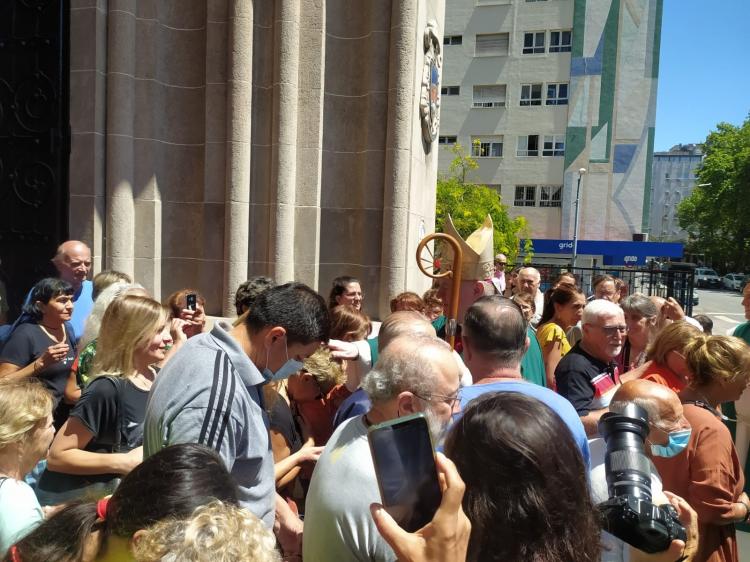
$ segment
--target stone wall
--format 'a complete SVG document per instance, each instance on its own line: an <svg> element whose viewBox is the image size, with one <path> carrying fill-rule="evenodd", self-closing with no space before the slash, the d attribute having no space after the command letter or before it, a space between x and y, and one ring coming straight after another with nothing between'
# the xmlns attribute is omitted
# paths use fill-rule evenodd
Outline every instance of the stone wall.
<svg viewBox="0 0 750 562"><path fill-rule="evenodd" d="M300 280L327 294L332 277L346 273L362 278L368 313L378 316L386 312L388 299L399 290L423 290L429 281L416 270L414 252L422 233L433 231L437 145L426 145L421 138L419 105L423 60L422 36L427 20L435 20L442 38L444 1L347 0L72 0L71 29L71 237L85 239L93 248L96 270L109 267L131 273L159 298L188 285L205 294L210 314L231 314L235 287L251 275L266 274L280 281Z"/></svg>

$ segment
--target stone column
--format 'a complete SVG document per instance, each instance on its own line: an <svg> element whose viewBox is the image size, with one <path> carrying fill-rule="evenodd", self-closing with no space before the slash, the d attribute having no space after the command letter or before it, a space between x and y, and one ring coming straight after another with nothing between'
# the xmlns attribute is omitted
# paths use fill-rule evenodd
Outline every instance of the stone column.
<svg viewBox="0 0 750 562"><path fill-rule="evenodd" d="M133 139L135 95L135 53L132 47L136 41L136 15L130 11L115 9L117 2L111 2L108 14L108 43L107 86L106 183L106 267L124 272L132 276L134 272L134 237L133 232L135 225L134 186L134 171L133 167L134 149Z"/></svg>
<svg viewBox="0 0 750 562"><path fill-rule="evenodd" d="M250 234L249 221L251 150L252 70L253 38L253 3L245 0L232 0L230 10L230 38L228 52L227 125L227 157L225 213L224 297L222 314L233 315L233 291L247 279L249 239Z"/></svg>
<svg viewBox="0 0 750 562"><path fill-rule="evenodd" d="M300 0L277 0L276 5L277 12L274 24L278 40L276 50L278 57L274 73L275 83L274 110L275 114L273 138L273 184L276 196L276 206L271 222L273 226L273 251L272 256L275 280L281 283L294 280L295 198L298 133L297 122L298 116L298 81L300 46Z"/></svg>

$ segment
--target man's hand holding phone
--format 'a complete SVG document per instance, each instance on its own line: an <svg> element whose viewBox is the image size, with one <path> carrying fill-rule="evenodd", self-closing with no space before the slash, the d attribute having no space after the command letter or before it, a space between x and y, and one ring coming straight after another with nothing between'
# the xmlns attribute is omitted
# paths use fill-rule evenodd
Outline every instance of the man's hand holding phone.
<svg viewBox="0 0 750 562"><path fill-rule="evenodd" d="M442 492L442 499L440 505L431 522L413 533L409 533L399 526L380 503L371 504L371 513L379 532L393 549L400 562L454 562L465 561L471 529L471 525L462 508L462 501L465 490L465 485L452 461L440 453L436 453L436 460L440 485Z"/></svg>

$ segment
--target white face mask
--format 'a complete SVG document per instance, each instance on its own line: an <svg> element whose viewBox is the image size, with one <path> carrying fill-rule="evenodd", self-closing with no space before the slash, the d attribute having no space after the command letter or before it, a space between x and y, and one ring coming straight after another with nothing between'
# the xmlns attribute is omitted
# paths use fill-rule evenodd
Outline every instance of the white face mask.
<svg viewBox="0 0 750 562"><path fill-rule="evenodd" d="M293 359L289 359L288 354L288 347L285 340L285 354L287 358L286 362L275 372L271 371L267 366L262 370L262 375L267 382L276 381L285 379L301 370L304 366L303 362ZM267 349L266 366L268 363L270 353L270 349Z"/></svg>

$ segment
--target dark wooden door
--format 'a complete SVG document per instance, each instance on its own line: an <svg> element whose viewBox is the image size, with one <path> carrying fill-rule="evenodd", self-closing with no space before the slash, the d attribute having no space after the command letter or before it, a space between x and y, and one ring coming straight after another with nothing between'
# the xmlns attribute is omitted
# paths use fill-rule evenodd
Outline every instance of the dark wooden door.
<svg viewBox="0 0 750 562"><path fill-rule="evenodd" d="M67 238L68 228L69 95L69 0L0 0L0 280L4 283L11 310L10 319L15 317L25 294L35 281L53 271L49 261L59 243Z"/></svg>

